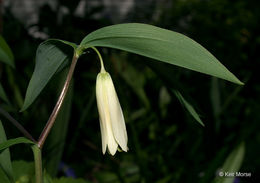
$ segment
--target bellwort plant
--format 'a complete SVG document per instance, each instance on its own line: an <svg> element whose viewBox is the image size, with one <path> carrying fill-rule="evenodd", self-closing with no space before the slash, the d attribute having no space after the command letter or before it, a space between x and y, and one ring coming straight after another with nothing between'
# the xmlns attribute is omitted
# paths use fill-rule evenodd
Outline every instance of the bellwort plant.
<svg viewBox="0 0 260 183"><path fill-rule="evenodd" d="M52 78L61 71L70 63L69 69L66 75L66 79L63 86L58 99L48 120L37 141L35 140L29 132L4 109L0 108L0 115L8 120L22 132L25 137L20 137L7 140L0 120L0 164L3 170L2 176L6 176L5 183L14 183L15 180L10 157L9 147L18 144L30 144L34 155L35 169L35 183L52 182L52 179L42 172L42 158L41 153L47 138L60 112L66 96L69 90L74 71L79 58L88 49L92 49L98 54L101 65L101 69L96 81L96 96L102 140L102 151L104 155L107 150L111 155L115 155L117 150L128 152L128 139L124 117L114 85L110 75L105 69L102 58L97 48L102 47L118 49L147 57L163 62L206 74L220 78L240 85L244 84L238 79L208 51L198 43L184 35L176 32L145 24L132 23L109 26L99 29L89 34L83 39L79 45L64 40L52 39L47 40L40 44L36 52L35 67L27 89L21 112L27 110L39 95ZM5 44L0 51L0 60L9 65L14 66L13 59ZM184 103L188 110L200 124L204 125L194 111L183 98L179 91L175 92L178 99ZM4 98L2 93L1 91L0 97Z"/></svg>
<svg viewBox="0 0 260 183"><path fill-rule="evenodd" d="M109 73L105 70L102 58L96 48L92 48L98 53L100 59L101 65L101 70L97 77L96 86L96 95L98 110L100 118L100 125L102 140L102 151L104 155L108 147L108 152L112 155L114 155L119 147L120 146L123 151L127 152L128 149L127 144L127 135L123 113L119 102L115 88L113 82Z"/></svg>

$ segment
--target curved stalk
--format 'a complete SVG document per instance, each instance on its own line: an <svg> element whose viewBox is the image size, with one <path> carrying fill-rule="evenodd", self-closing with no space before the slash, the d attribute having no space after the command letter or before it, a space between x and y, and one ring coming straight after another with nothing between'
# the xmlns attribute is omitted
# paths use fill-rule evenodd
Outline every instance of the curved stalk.
<svg viewBox="0 0 260 183"><path fill-rule="evenodd" d="M61 92L57 102L50 116L48 121L43 130L39 138L38 142L38 146L41 150L47 137L50 131L54 124L58 114L61 108L61 106L63 102L69 87L70 82L72 78L73 73L78 59L79 58L79 54L77 53L77 49L76 51L75 49L74 54L70 67L67 77Z"/></svg>
<svg viewBox="0 0 260 183"><path fill-rule="evenodd" d="M99 58L101 66L101 72L106 72L104 66L102 57L98 50L94 47L91 47L97 54Z"/></svg>

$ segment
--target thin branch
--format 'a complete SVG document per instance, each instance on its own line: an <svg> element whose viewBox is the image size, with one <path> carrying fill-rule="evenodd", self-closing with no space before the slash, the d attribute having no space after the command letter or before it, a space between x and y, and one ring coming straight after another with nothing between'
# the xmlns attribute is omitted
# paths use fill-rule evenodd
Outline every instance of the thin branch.
<svg viewBox="0 0 260 183"><path fill-rule="evenodd" d="M39 138L38 142L38 146L41 150L47 137L50 132L51 129L54 124L58 114L61 108L61 106L63 102L69 87L70 82L72 78L73 73L78 59L79 55L77 55L76 51L73 57L71 65L65 82L58 100L50 116L48 121Z"/></svg>
<svg viewBox="0 0 260 183"><path fill-rule="evenodd" d="M16 120L6 111L4 109L0 108L0 114L1 114L13 124L22 134L23 132L23 135L32 141L36 143L36 141L26 129Z"/></svg>

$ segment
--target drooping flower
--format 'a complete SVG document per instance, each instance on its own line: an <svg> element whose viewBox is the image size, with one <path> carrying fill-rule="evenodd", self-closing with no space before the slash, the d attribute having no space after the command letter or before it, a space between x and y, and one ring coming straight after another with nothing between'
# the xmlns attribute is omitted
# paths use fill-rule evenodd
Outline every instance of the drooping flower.
<svg viewBox="0 0 260 183"><path fill-rule="evenodd" d="M101 72L98 74L96 82L96 96L98 109L100 120L100 124L102 140L102 151L104 155L107 148L110 155L114 155L118 149L122 149L123 151L127 152L128 149L127 144L128 139L126 129L125 122L122 110L115 90L113 82L109 73L106 72L102 66Z"/></svg>

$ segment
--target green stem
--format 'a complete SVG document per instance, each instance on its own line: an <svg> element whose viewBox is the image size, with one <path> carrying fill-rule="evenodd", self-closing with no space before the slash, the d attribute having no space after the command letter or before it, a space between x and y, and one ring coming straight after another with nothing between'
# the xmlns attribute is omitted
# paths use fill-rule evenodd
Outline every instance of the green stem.
<svg viewBox="0 0 260 183"><path fill-rule="evenodd" d="M106 72L104 66L102 57L100 53L95 47L91 47L97 54L99 58L101 66L101 72Z"/></svg>
<svg viewBox="0 0 260 183"><path fill-rule="evenodd" d="M54 124L58 114L61 108L61 106L63 102L69 87L70 82L72 78L73 73L78 59L80 55L77 52L77 50L75 50L71 65L65 82L61 92L58 100L50 116L48 121L39 138L38 142L38 146L41 150L47 137L50 132L50 131Z"/></svg>
<svg viewBox="0 0 260 183"><path fill-rule="evenodd" d="M43 183L43 178L42 167L42 163L41 150L37 145L33 145L32 148L34 156L35 168L35 182L38 183Z"/></svg>

